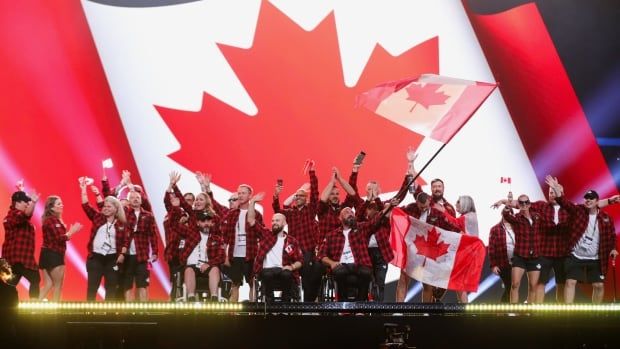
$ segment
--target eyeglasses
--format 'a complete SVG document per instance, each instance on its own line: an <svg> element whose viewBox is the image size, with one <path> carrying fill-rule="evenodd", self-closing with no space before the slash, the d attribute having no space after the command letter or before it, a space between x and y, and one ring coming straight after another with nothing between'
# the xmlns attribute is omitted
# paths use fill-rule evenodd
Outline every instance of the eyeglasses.
<svg viewBox="0 0 620 349"><path fill-rule="evenodd" d="M230 202L234 202L238 200L238 198L229 198L228 201Z"/></svg>
<svg viewBox="0 0 620 349"><path fill-rule="evenodd" d="M518 200L519 205L529 205L530 203L530 201L528 200L524 201Z"/></svg>

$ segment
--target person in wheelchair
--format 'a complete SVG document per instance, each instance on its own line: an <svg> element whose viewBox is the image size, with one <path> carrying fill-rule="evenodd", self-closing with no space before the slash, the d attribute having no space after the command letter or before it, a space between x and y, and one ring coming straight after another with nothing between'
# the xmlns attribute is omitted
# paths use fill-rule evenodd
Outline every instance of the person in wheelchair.
<svg viewBox="0 0 620 349"><path fill-rule="evenodd" d="M368 290L372 275L372 261L367 249L371 235L375 234L379 228L382 220L387 218L388 211L398 204L398 200L394 199L385 205L381 212L365 222L358 223L352 209L347 207L343 208L339 216L341 226L327 234L319 252L319 257L323 264L330 268L337 287L338 299L344 301L352 300L359 301L368 301Z"/></svg>
<svg viewBox="0 0 620 349"><path fill-rule="evenodd" d="M184 238L185 242L184 246L179 255L179 262L185 266L183 272L184 280L187 291L187 301L196 301L196 278L201 277L208 278L210 301L218 301L217 293L220 280L220 266L224 263L225 255L223 239L220 232L219 233L217 218L213 211L200 211L190 216L188 224L179 223L178 229Z"/></svg>
<svg viewBox="0 0 620 349"><path fill-rule="evenodd" d="M265 193L259 193L250 199L247 216L247 222L261 242L254 264L253 273L261 282L266 302L274 302L274 289L280 289L282 293L281 301L290 302L293 297L294 288L299 286L299 271L302 266L303 256L298 241L293 237L288 235L285 216L279 213L273 214L271 230L261 224L257 224L256 216L255 203L263 199Z"/></svg>

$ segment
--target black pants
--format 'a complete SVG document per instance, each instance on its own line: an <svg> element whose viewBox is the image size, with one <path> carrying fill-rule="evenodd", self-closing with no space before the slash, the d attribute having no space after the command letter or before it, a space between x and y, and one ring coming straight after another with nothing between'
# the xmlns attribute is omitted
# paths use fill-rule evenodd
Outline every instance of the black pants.
<svg viewBox="0 0 620 349"><path fill-rule="evenodd" d="M183 266L180 265L176 256L174 259L168 262L171 286L170 297L171 301L174 301L179 298L183 296L182 292L184 291L182 287L183 283Z"/></svg>
<svg viewBox="0 0 620 349"><path fill-rule="evenodd" d="M12 264L11 268L13 272L13 277L9 283L14 286L17 286L22 277L24 277L28 280L30 284L29 289L29 295L30 299L36 299L39 297L40 283L40 275L38 270L26 269L22 263L17 263L13 265Z"/></svg>
<svg viewBox="0 0 620 349"><path fill-rule="evenodd" d="M372 272L370 268L353 264L341 264L331 271L337 286L338 296L339 301L348 301L352 300L359 301L363 301L368 300L368 290L370 281L372 276Z"/></svg>
<svg viewBox="0 0 620 349"><path fill-rule="evenodd" d="M86 266L88 276L87 287L87 301L94 301L96 298L97 290L101 282L102 276L105 280L105 285L106 295L105 300L115 300L118 296L117 294L119 282L119 271L115 269L116 265L117 255L115 254L103 255L94 253L87 259Z"/></svg>
<svg viewBox="0 0 620 349"><path fill-rule="evenodd" d="M300 271L302 279L302 286L304 294L303 301L306 302L313 302L317 299L320 289L322 276L324 272L324 267L320 262L316 260L314 251L308 251L303 253L303 258L304 258L302 267Z"/></svg>
<svg viewBox="0 0 620 349"><path fill-rule="evenodd" d="M500 302L503 303L509 303L510 301L510 294L511 286L512 282L511 273L512 268L509 266L510 267L501 268L500 271L499 275L502 281L504 288L504 289Z"/></svg>
<svg viewBox="0 0 620 349"><path fill-rule="evenodd" d="M274 290L279 289L282 291L281 301L286 302L290 302L292 298L292 292L294 285L293 273L289 270L284 270L281 268L267 268L262 270L260 274L261 286L263 289L265 296L267 302L274 302Z"/></svg>
<svg viewBox="0 0 620 349"><path fill-rule="evenodd" d="M377 287L372 290L374 300L378 302L384 302L384 297L385 281L388 268L387 264L384 260L381 253L379 248L373 248L368 249L372 261L373 267L373 275L375 283Z"/></svg>

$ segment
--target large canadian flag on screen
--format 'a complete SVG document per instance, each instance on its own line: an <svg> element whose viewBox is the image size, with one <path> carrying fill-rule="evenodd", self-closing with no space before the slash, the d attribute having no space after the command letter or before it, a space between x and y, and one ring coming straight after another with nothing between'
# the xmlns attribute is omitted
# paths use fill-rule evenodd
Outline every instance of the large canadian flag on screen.
<svg viewBox="0 0 620 349"><path fill-rule="evenodd" d="M431 225L409 216L403 210L395 209L392 213L391 223L392 227L391 242L398 254L393 263L400 263L399 267L409 276L426 284L447 289L473 292L477 291L486 252L485 246L479 238L455 232L447 231Z"/></svg>

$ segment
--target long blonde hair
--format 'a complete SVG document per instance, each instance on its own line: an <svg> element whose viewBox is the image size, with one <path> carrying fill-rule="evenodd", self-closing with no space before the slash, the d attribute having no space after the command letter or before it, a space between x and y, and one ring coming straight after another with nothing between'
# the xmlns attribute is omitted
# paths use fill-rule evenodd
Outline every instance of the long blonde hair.
<svg viewBox="0 0 620 349"><path fill-rule="evenodd" d="M116 197L112 196L108 196L104 199L104 203L109 203L113 205L116 209L116 211L115 218L122 223L126 223L126 218L124 209L120 201Z"/></svg>
<svg viewBox="0 0 620 349"><path fill-rule="evenodd" d="M60 216L53 212L53 208L56 203L60 198L59 196L55 195L52 195L48 196L45 202L44 211L42 215L42 223L44 223L47 219L51 217L55 217L60 218Z"/></svg>

